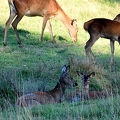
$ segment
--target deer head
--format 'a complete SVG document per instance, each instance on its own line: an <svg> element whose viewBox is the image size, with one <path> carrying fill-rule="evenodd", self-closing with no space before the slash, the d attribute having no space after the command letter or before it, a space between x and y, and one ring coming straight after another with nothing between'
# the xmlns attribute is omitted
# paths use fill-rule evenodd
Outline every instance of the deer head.
<svg viewBox="0 0 120 120"><path fill-rule="evenodd" d="M72 38L72 41L75 42L77 41L77 31L78 33L77 20L75 19L73 19L71 23L72 28L71 28L69 32L71 33L69 33Z"/></svg>
<svg viewBox="0 0 120 120"><path fill-rule="evenodd" d="M90 77L91 78L95 76L95 72L93 72L88 75L86 75L78 71L77 72L78 76L80 76L82 80L84 88L89 88L90 81Z"/></svg>
<svg viewBox="0 0 120 120"><path fill-rule="evenodd" d="M65 64L62 68L62 71L59 82L65 84L63 85L68 85L73 86L73 87L78 85L73 78L73 76L72 78L70 74L69 73L70 69L70 65L66 66Z"/></svg>

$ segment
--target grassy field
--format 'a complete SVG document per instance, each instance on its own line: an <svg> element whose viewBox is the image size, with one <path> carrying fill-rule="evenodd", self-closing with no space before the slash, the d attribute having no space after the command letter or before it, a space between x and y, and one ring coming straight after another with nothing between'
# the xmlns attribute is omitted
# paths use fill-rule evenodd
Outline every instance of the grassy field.
<svg viewBox="0 0 120 120"><path fill-rule="evenodd" d="M109 66L110 64L110 41L106 39L100 39L96 42L92 48L97 60L97 64L95 67L94 65L88 66L86 64L86 58L84 48L86 42L89 38L89 34L83 30L83 26L84 22L90 19L97 17L107 18L112 19L118 14L119 14L120 4L119 0L74 0L70 2L70 4L68 0L57 0L62 7L66 13L70 18L77 19L79 30L78 35L78 39L77 43L72 43L71 39L65 27L61 21L55 18L51 20L54 35L55 35L56 42L54 45L50 40L50 36L48 28L46 27L44 34L43 42L39 42L39 37L40 35L42 22L43 18L39 17L24 17L21 21L18 26L19 33L22 43L21 47L18 46L15 34L11 25L8 32L7 41L7 47L3 47L4 29L5 23L9 16L9 10L7 1L0 0L0 17L1 15L0 24L0 120L64 120L62 119L71 120L120 120L120 95L119 97L120 89L120 61L119 54L120 48L118 42L115 43L115 64L112 71ZM29 108L19 108L15 106L15 102L17 98L16 89L24 94L41 90L49 90L53 88L56 84L59 78L61 71L61 67L65 64L71 64L71 73L76 81L78 82L78 87L72 89L68 89L65 94L72 92L76 89L81 89L81 81L77 78L76 70L80 71L87 74L91 72L95 71L96 75L91 81L90 87L92 91L93 90L112 91L113 94L118 94L112 97L105 99L92 100L86 101L82 101L75 103L68 103L65 99L62 104L49 105L37 106Z"/></svg>

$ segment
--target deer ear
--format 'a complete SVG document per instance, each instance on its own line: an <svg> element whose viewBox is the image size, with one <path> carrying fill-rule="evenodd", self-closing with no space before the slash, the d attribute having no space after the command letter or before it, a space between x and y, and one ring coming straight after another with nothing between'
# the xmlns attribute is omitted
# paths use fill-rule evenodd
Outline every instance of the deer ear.
<svg viewBox="0 0 120 120"><path fill-rule="evenodd" d="M66 68L67 69L65 64L62 68L62 73L66 72Z"/></svg>
<svg viewBox="0 0 120 120"><path fill-rule="evenodd" d="M69 72L70 70L70 65L67 66L67 68L65 64L62 68L62 73Z"/></svg>
<svg viewBox="0 0 120 120"><path fill-rule="evenodd" d="M66 68L66 72L69 72L70 70L70 66L69 64Z"/></svg>
<svg viewBox="0 0 120 120"><path fill-rule="evenodd" d="M115 21L119 21L120 15L119 13L113 20Z"/></svg>
<svg viewBox="0 0 120 120"><path fill-rule="evenodd" d="M77 26L77 20L75 19L73 19L71 23L72 26Z"/></svg>
<svg viewBox="0 0 120 120"><path fill-rule="evenodd" d="M82 73L78 71L76 71L78 75L79 76L83 76L83 73Z"/></svg>
<svg viewBox="0 0 120 120"><path fill-rule="evenodd" d="M95 72L93 72L88 75L90 78L91 78L95 76Z"/></svg>

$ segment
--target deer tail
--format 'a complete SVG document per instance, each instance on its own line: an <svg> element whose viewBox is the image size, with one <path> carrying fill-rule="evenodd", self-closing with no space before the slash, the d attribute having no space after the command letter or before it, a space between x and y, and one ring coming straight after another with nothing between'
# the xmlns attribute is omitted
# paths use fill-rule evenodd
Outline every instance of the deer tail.
<svg viewBox="0 0 120 120"><path fill-rule="evenodd" d="M84 26L84 30L87 31L88 31L88 29L91 23L93 23L93 20L88 20L90 21L85 22L83 28Z"/></svg>

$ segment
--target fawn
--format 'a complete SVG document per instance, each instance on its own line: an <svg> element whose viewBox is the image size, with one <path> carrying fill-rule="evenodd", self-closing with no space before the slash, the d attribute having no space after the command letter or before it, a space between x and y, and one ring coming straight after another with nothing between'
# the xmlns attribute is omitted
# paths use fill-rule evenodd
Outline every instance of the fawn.
<svg viewBox="0 0 120 120"><path fill-rule="evenodd" d="M69 101L72 102L76 102L84 99L85 100L93 99L104 98L109 97L107 96L111 95L105 92L99 91L90 91L89 88L90 82L90 78L94 77L95 76L95 72L93 72L88 75L86 75L78 71L77 72L78 76L82 79L82 91L78 91L80 90L76 91L76 93L74 94L70 94L68 98Z"/></svg>

